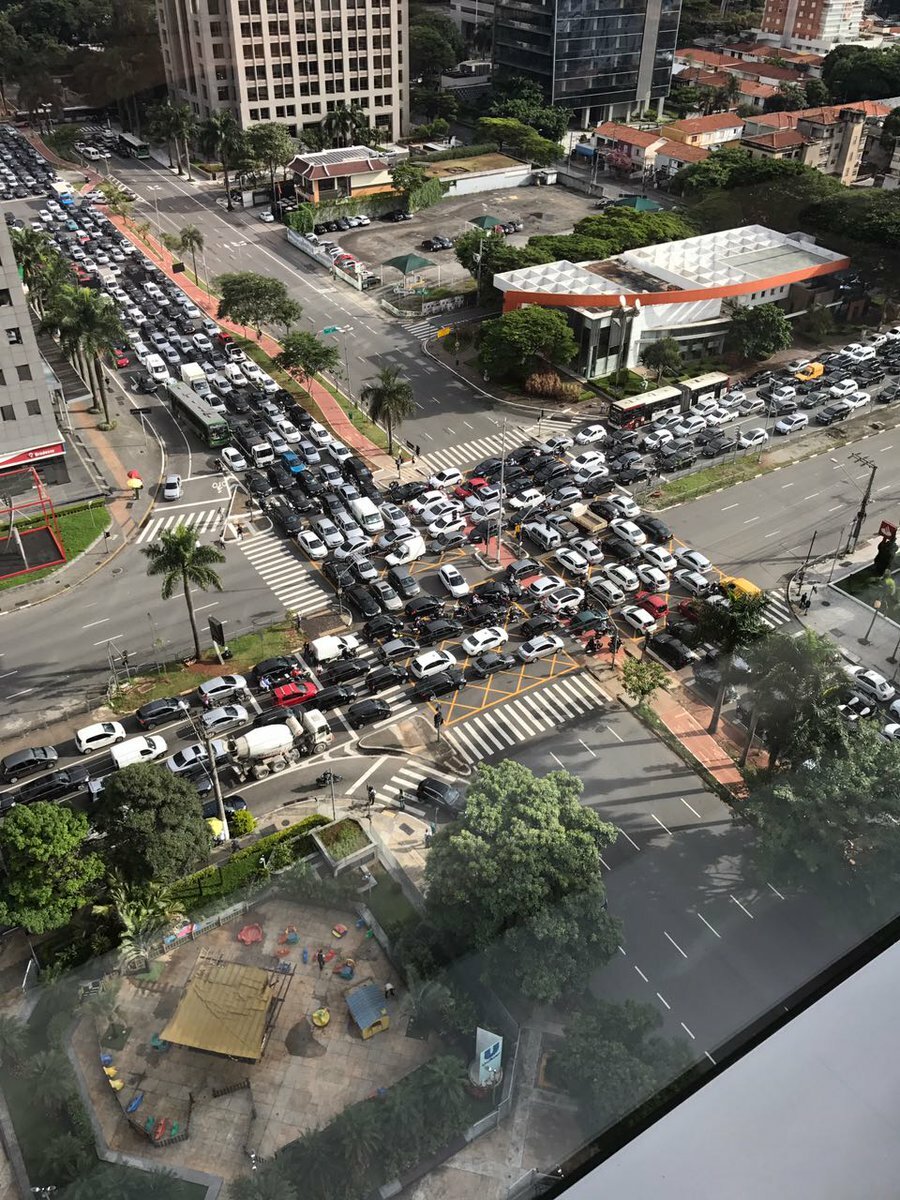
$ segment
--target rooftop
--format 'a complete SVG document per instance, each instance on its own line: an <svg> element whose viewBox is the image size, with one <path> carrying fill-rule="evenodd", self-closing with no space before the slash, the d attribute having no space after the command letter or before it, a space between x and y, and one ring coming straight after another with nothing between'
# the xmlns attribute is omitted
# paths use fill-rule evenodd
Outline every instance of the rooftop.
<svg viewBox="0 0 900 1200"><path fill-rule="evenodd" d="M161 1037L170 1043L211 1053L256 1062L261 1056L264 1045L267 1013L273 994L270 987L271 973L265 969L203 955L199 959L173 1017L162 1031Z"/></svg>
<svg viewBox="0 0 900 1200"><path fill-rule="evenodd" d="M656 151L657 156L665 156L686 163L694 163L703 161L710 156L711 151L705 147L692 145L668 139L665 139Z"/></svg>
<svg viewBox="0 0 900 1200"><path fill-rule="evenodd" d="M755 147L772 150L782 150L800 147L808 144L808 139L794 129L782 129L766 133L760 133L746 136L741 140L744 146Z"/></svg>
<svg viewBox="0 0 900 1200"><path fill-rule="evenodd" d="M604 122L595 128L595 132L598 137L610 140L615 140L626 144L647 148L659 141L662 135L657 131L643 130L635 127L614 122Z"/></svg>
<svg viewBox="0 0 900 1200"><path fill-rule="evenodd" d="M295 174L308 179L324 179L364 173L385 171L388 167L388 161L376 151L363 146L354 146L311 153L298 154L288 166Z"/></svg>
<svg viewBox="0 0 900 1200"><path fill-rule="evenodd" d="M729 129L742 129L745 121L734 113L727 112L710 114L703 116L675 121L662 128L666 130L677 130L688 135L708 133Z"/></svg>
<svg viewBox="0 0 900 1200"><path fill-rule="evenodd" d="M524 166L522 161L500 153L488 153L467 158L448 159L425 164L426 173L430 178L451 179L487 171L501 170Z"/></svg>

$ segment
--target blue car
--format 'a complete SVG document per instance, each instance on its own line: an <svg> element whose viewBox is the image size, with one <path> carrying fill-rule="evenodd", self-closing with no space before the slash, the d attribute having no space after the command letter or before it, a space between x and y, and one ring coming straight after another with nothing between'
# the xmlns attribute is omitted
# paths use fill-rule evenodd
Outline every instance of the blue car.
<svg viewBox="0 0 900 1200"><path fill-rule="evenodd" d="M306 466L294 451L287 451L280 454L280 459L283 466L295 476L299 476L306 468Z"/></svg>

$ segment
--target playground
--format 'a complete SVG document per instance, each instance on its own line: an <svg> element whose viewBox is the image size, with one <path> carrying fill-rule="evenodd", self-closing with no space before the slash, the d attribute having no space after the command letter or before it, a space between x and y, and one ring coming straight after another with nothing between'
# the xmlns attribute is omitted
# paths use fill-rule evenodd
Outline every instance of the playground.
<svg viewBox="0 0 900 1200"><path fill-rule="evenodd" d="M297 904L278 897L260 903L234 921L191 940L183 937L143 973L122 979L109 1021L85 1015L72 1040L80 1073L110 1150L140 1156L161 1167L186 1167L230 1180L248 1173L251 1153L266 1159L305 1130L324 1126L347 1106L391 1085L433 1055L427 1043L407 1035L408 1016L402 986L376 940L351 912ZM386 983L396 990L390 999L383 998Z"/></svg>

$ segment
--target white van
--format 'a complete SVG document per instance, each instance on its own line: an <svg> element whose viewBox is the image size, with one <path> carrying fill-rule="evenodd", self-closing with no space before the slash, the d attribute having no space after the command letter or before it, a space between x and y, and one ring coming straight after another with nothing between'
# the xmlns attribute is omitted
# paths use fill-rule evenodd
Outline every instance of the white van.
<svg viewBox="0 0 900 1200"><path fill-rule="evenodd" d="M351 512L365 533L372 534L383 532L385 527L382 515L373 501L367 497L361 497L350 501L350 508Z"/></svg>
<svg viewBox="0 0 900 1200"><path fill-rule="evenodd" d="M152 378L158 382L161 382L169 378L169 373L167 365L161 356L154 353L148 354L144 363L145 368Z"/></svg>
<svg viewBox="0 0 900 1200"><path fill-rule="evenodd" d="M115 768L119 769L139 763L153 761L166 754L167 750L167 744L164 738L158 735L146 735L131 739L113 746L110 752Z"/></svg>
<svg viewBox="0 0 900 1200"><path fill-rule="evenodd" d="M85 146L80 152L85 159L92 161L97 161L103 157L98 150L91 146Z"/></svg>
<svg viewBox="0 0 900 1200"><path fill-rule="evenodd" d="M423 556L426 552L426 544L421 535L416 535L398 544L396 549L387 555L385 559L386 564L390 567L405 565Z"/></svg>
<svg viewBox="0 0 900 1200"><path fill-rule="evenodd" d="M355 654L362 649L359 637L353 633L343 635L332 635L319 637L311 642L309 656L316 665L322 665L333 661L339 658L345 650Z"/></svg>
<svg viewBox="0 0 900 1200"><path fill-rule="evenodd" d="M136 341L133 347L135 356L140 363L145 366L152 352L146 344L141 341Z"/></svg>
<svg viewBox="0 0 900 1200"><path fill-rule="evenodd" d="M249 448L254 464L257 468L264 467L272 464L275 460L275 455L273 447L266 442L262 441L253 445Z"/></svg>

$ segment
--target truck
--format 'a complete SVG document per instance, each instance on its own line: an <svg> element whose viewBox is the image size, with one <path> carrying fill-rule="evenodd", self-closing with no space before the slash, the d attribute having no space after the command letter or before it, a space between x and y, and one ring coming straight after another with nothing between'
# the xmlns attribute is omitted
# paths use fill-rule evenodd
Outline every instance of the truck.
<svg viewBox="0 0 900 1200"><path fill-rule="evenodd" d="M207 395L211 390L205 373L200 365L194 362L181 363L180 371L182 380L196 392L201 395Z"/></svg>
<svg viewBox="0 0 900 1200"><path fill-rule="evenodd" d="M354 634L323 636L312 641L310 645L310 657L315 665L320 666L338 659L345 651L355 657L362 647L359 637Z"/></svg>
<svg viewBox="0 0 900 1200"><path fill-rule="evenodd" d="M324 715L318 709L310 709L296 716L286 715L283 723L275 724L249 730L242 735L228 740L227 746L230 763L241 782L251 779L261 780L298 762L303 756L321 752L333 741L333 734Z"/></svg>
<svg viewBox="0 0 900 1200"><path fill-rule="evenodd" d="M572 506L570 513L571 521L588 537L592 538L606 532L609 524L607 520L591 511L587 504L577 503Z"/></svg>

